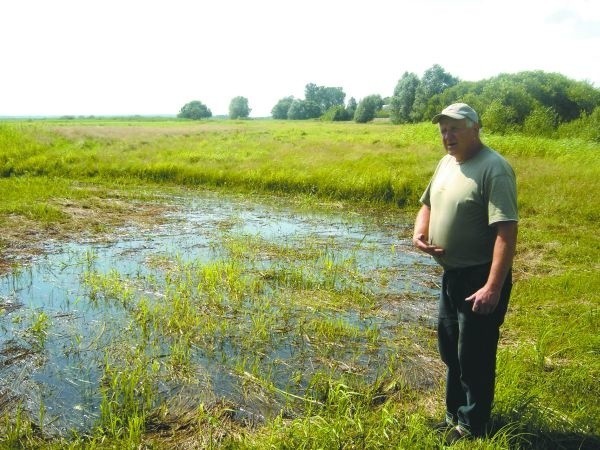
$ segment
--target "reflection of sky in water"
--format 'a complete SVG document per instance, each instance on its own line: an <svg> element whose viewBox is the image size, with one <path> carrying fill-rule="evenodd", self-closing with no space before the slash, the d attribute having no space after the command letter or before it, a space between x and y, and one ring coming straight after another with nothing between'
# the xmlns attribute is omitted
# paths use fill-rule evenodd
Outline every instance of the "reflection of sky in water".
<svg viewBox="0 0 600 450"><path fill-rule="evenodd" d="M280 245L301 246L307 242L318 242L329 248L337 259L354 257L361 272L391 270L385 286L368 286L375 292L388 295L407 291L433 293L420 283L423 268L432 264L430 260L411 251L407 242L400 242L397 236L399 227L376 224L372 219L353 215L300 212L271 204L257 204L243 199L212 195L192 199L180 199L184 207L171 215L167 224L141 232L135 228L121 229L117 238L109 242L74 242L48 246L48 252L29 267L0 278L0 303L6 311L0 317L0 344L4 355L0 361L1 388L20 394L27 393L32 412L42 397L49 416L55 417L56 427L77 428L89 426L98 415L99 396L96 385L101 372L102 359L98 354L127 328L127 320L120 306L103 302L99 305L90 304L87 289L82 283L83 272L93 270L103 273L116 270L122 278L139 279L153 273L147 262L157 256L177 257L185 261L209 261L219 257L219 249L214 246L224 234L255 236ZM24 332L42 311L49 316L51 325L44 350L28 357L10 359L18 350L33 346ZM221 382L221 386L213 386L216 392L226 391L231 381L224 374L212 378ZM22 308L11 311L6 305L23 304ZM207 368L215 364L205 361ZM284 349L277 356L282 358Z"/></svg>

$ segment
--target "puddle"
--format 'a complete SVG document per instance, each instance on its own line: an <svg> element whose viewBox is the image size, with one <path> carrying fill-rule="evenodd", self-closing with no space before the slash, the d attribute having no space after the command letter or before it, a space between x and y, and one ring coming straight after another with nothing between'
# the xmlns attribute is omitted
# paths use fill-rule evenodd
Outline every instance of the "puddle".
<svg viewBox="0 0 600 450"><path fill-rule="evenodd" d="M359 331L376 330L379 341L392 340L403 322L418 321L431 322L435 308L434 270L431 260L413 251L409 242L398 239L399 224L354 214L306 213L274 202L258 203L239 197L206 194L198 197L176 199L179 207L165 224L149 230L123 228L112 240L48 244L46 253L32 264L0 279L0 391L5 398L18 398L34 418L43 410L44 424L59 433L89 429L99 420L101 397L99 388L110 353L135 347L140 339L140 330L132 326L132 309L125 302L100 300L90 289L89 274L98 274L131 283L131 305L142 297L158 305L167 297L165 263L198 266L228 259L224 242L232 238L244 243L253 241L299 251L309 247L320 250L330 264L351 262L359 290L374 303L372 314L361 310L334 311L321 309L318 302L310 307L319 318L325 317L333 327L348 323ZM194 373L184 381L163 377L156 387L161 398L192 397L199 403L224 398L239 406L236 413L250 420L258 420L285 407L284 400L249 395L247 386L252 377L240 363L255 360L273 373L271 378L276 389L302 396L310 372L327 366L324 355L310 355L312 342L280 331L274 332L260 359L236 339L240 337L232 331L222 335L213 349L207 349L195 340L189 351ZM346 355L341 342L339 347L327 353L368 377L376 375L378 358L387 358L395 349L384 344L375 353L371 350ZM275 267L280 271L295 263L267 253L253 255L249 271L267 273ZM253 320L265 311L280 315L280 307L264 310L250 309L245 321ZM355 289L352 279L333 282L332 290ZM164 342L158 344L155 360L161 361L170 350ZM287 318L284 326L295 328L303 324ZM281 331L283 318L278 317L274 327ZM277 292L277 284L269 288Z"/></svg>

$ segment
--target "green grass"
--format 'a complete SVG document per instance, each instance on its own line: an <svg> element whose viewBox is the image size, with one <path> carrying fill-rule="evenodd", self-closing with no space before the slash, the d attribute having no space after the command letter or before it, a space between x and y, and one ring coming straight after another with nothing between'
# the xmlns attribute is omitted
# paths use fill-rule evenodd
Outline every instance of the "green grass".
<svg viewBox="0 0 600 450"><path fill-rule="evenodd" d="M422 127L407 128L401 133L394 127L380 125L376 137L370 127L348 124L265 122L248 121L233 124L215 123L143 126L137 125L103 125L75 127L71 125L37 126L27 130L29 151L20 158L7 158L3 172L17 175L32 174L80 179L93 177L111 180L136 179L147 181L185 185L227 186L239 189L302 193L352 201L378 201L402 204L416 197L422 188L414 182L431 171L431 164L415 164L422 159L423 146L413 143L421 136L432 132ZM74 140L71 145L64 144L64 135ZM52 145L44 147L40 142L51 141Z"/></svg>
<svg viewBox="0 0 600 450"><path fill-rule="evenodd" d="M87 120L0 123L0 226L8 232L20 220L46 230L97 231L112 226L105 220L82 220L81 210L128 214L132 203L140 204L179 187L293 195L309 206L326 203L334 207L377 208L379 212L401 208L411 216L442 152L437 131L431 124L408 125L261 121L208 121L204 122ZM516 282L498 356L498 382L494 422L500 431L491 439L456 448L592 448L600 433L600 309L598 181L600 177L600 144L579 140L490 135L483 140L506 156L517 172L520 215L519 245L515 268ZM179 444L226 448L440 448L442 440L429 431L428 423L443 414L441 385L425 388L414 382L416 375L402 371L402 356L375 382L325 371L316 373L307 388L303 414L295 417L280 416L258 428L245 428L232 421L225 405L204 405L192 414L187 427L170 440L151 429L157 413L150 407L157 370L140 349L122 357L134 368L126 377L115 360L107 362L102 423L96 435L44 443L21 413L4 421L0 448L18 444L35 447L108 448L117 442L132 448L142 444L170 447ZM268 350L274 338L267 330L289 328L287 305L305 308L313 297L331 311L344 311L354 304L368 312L374 300L364 293L351 261L336 261L313 245L298 250L246 239L224 236L231 260L200 266L168 265L172 278L168 304L156 305L147 300L133 301L129 295L130 286L116 274L88 273L89 287L100 302L115 299L132 310L133 323L148 343L157 329L174 350L164 369L180 377L190 376L189 348L228 337L240 347L234 370L247 378L247 388L276 395L278 388L270 377L276 369L251 356L250 349ZM331 317L306 316L301 327L317 340L324 362L335 355L339 342L368 347L382 340L376 330L360 329ZM425 329L415 330L415 339L397 343L406 352L418 341L422 351L435 355L434 335ZM248 258L274 254L285 262L261 273L247 272ZM280 293L249 305L243 301L247 292L261 293L267 284ZM214 320L232 311L243 312L237 325ZM47 326L40 314L31 326L41 340ZM200 308L186 292L205 299ZM407 227L399 223L399 233L408 233Z"/></svg>

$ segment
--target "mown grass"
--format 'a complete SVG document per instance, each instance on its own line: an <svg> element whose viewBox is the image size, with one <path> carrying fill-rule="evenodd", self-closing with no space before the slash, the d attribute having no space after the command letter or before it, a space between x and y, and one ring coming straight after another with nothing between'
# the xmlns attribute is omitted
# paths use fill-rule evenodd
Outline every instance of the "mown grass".
<svg viewBox="0 0 600 450"><path fill-rule="evenodd" d="M418 198L442 153L436 128L428 123L398 127L383 123L370 124L258 121L189 123L176 121L143 123L100 121L58 121L0 124L0 225L5 231L21 219L45 229L97 230L99 221L84 221L73 210L102 210L106 216L115 199L125 212L131 201L152 199L154 192L175 186L228 189L249 193L266 192L298 196L308 202L335 201L342 205L376 206L381 211L400 207L410 215L417 209ZM498 383L494 422L497 432L492 439L456 446L460 448L596 448L600 432L600 331L598 262L600 253L598 193L600 174L600 146L575 139L555 140L531 137L490 135L483 140L506 156L517 172L521 221L518 253L515 265L516 282L502 338L498 361ZM117 374L107 370L107 386L114 382L115 389L106 392L105 420L97 437L44 442L19 414L15 421L6 419L3 445L106 448L118 442L129 445L241 448L437 448L443 441L429 430L428 424L443 414L441 386L421 390L397 377L383 387L357 378L325 376L313 383L306 409L300 417L280 416L257 428L239 426L227 412L227 405L203 405L179 432L168 436L152 430L152 415L143 404L120 410L131 394ZM194 307L181 298L169 316L147 306L137 310L139 323L153 323L166 335L179 336L171 367L186 375L187 348L197 339L209 339L227 330L205 327L209 334L197 337L182 325ZM243 280L232 266L204 267L204 285L214 287L205 295L223 299L219 290L228 285L227 299L235 298L235 285L223 280ZM269 309L256 310L252 346L263 345L274 337L266 331L274 328ZM306 323L313 336L329 335L348 340L356 331L334 322L323 332L323 322ZM262 275L271 280L308 283L306 290L321 283L289 268ZM259 380L261 366L250 358L239 366L252 382ZM151 378L153 367L139 354L129 355L139 363L138 382ZM423 332L424 346L433 349L433 335ZM27 242L27 236L6 232L9 237ZM101 280L89 276L93 285L101 287ZM407 226L399 223L399 232L407 233ZM322 265L318 272L325 275L328 266ZM116 279L106 286L119 286Z"/></svg>

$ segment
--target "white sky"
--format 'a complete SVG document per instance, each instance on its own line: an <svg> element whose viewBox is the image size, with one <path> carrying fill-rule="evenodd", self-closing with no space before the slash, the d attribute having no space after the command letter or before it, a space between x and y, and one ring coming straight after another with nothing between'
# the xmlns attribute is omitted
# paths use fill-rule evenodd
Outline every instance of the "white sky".
<svg viewBox="0 0 600 450"><path fill-rule="evenodd" d="M226 114L232 97L246 96L254 116L267 116L279 99L291 95L303 99L306 83L343 88L347 100L373 94L389 96L405 70L419 75L436 63L461 80L479 80L501 74L533 69L561 73L572 79L589 81L600 88L600 1L592 0L250 0L4 0L0 6L0 116L33 115L85 115L176 114L187 101L200 100L216 114Z"/></svg>

